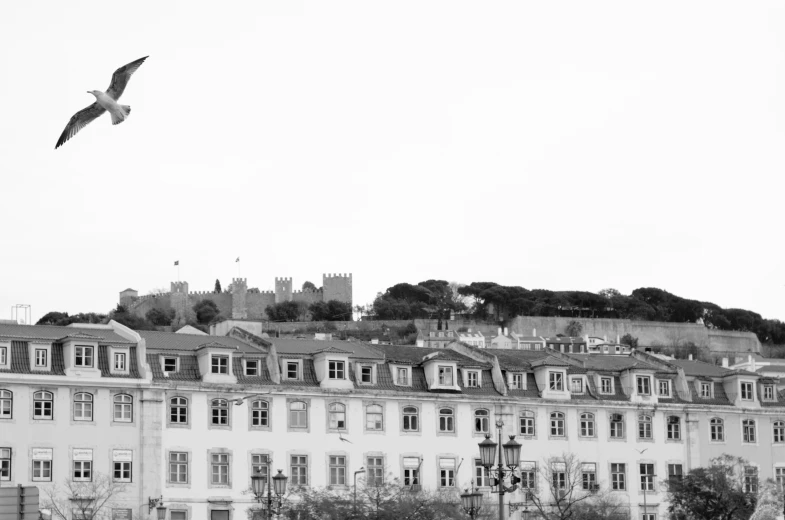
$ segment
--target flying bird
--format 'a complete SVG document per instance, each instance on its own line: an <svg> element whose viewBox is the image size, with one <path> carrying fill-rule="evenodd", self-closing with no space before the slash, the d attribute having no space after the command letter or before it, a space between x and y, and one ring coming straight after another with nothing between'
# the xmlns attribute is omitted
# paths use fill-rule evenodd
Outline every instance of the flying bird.
<svg viewBox="0 0 785 520"><path fill-rule="evenodd" d="M339 439L344 442L352 443L353 442L343 437L341 433L339 431Z"/></svg>
<svg viewBox="0 0 785 520"><path fill-rule="evenodd" d="M119 68L114 72L110 85L105 93L98 90L86 91L90 94L94 95L96 99L94 103L73 115L57 142L55 150L79 132L82 128L107 111L110 113L113 125L119 124L127 118L131 110L131 106L118 104L117 102L123 93L132 74L138 69L148 56L146 56Z"/></svg>

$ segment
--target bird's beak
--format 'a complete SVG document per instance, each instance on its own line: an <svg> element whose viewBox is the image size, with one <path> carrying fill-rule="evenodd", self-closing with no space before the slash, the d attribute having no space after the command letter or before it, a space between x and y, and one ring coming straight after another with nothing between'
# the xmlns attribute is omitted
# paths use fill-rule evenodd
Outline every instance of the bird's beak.
<svg viewBox="0 0 785 520"><path fill-rule="evenodd" d="M87 91L88 94L92 94L92 92L91 91Z"/></svg>

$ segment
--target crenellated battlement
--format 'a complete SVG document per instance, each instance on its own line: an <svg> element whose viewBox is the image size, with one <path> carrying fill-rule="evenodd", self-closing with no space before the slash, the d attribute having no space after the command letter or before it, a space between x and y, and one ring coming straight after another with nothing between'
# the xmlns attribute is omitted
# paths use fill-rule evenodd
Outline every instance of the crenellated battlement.
<svg viewBox="0 0 785 520"><path fill-rule="evenodd" d="M171 293L181 293L188 294L188 282L182 281L178 281L176 282L171 282L170 285L171 289Z"/></svg>
<svg viewBox="0 0 785 520"><path fill-rule="evenodd" d="M346 279L351 280L352 276L352 273L324 273L323 276L323 280L330 279Z"/></svg>
<svg viewBox="0 0 785 520"><path fill-rule="evenodd" d="M216 293L213 291L196 291L188 293L193 296L213 296L217 294L222 294L220 293Z"/></svg>
<svg viewBox="0 0 785 520"><path fill-rule="evenodd" d="M292 278L290 277L276 277L275 280L276 283L280 282L282 283L286 283L286 282L290 283L292 282Z"/></svg>

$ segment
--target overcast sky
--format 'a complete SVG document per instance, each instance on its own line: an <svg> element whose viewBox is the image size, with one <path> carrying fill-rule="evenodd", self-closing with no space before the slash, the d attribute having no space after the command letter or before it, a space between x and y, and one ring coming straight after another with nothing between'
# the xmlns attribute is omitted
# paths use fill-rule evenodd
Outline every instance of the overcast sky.
<svg viewBox="0 0 785 520"><path fill-rule="evenodd" d="M143 294L177 279L176 259L192 290L211 290L217 277L225 287L240 270L251 288L273 289L275 276L291 276L297 288L307 279L321 286L321 273L353 272L355 303L367 303L391 284L435 278L461 282L486 281L532 288L597 291L611 286L626 294L639 287L659 287L681 296L753 310L768 318L785 319L782 222L785 119L785 6L782 2L694 1L461 2L457 1L167 1L101 2L53 1L0 3L0 218L0 318L10 317L12 304L31 304L35 321L47 311L107 312L118 302L118 292L130 286ZM148 54L120 100L134 108L127 122L113 127L105 114L56 151L53 146L72 114L95 100L86 90L106 90L114 69Z"/></svg>

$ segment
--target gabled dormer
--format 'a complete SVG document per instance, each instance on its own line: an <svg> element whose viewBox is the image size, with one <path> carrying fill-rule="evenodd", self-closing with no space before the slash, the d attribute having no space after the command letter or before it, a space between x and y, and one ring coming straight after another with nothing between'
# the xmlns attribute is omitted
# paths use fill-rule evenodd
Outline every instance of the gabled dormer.
<svg viewBox="0 0 785 520"><path fill-rule="evenodd" d="M533 369L535 380L539 388L543 389L541 395L542 398L558 399L570 399L570 394L568 384L568 363L553 356L547 356L531 363Z"/></svg>
<svg viewBox="0 0 785 520"><path fill-rule="evenodd" d="M215 342L211 342L200 345L196 350L197 360L200 372L203 382L224 384L229 383L237 383L237 379L233 372L233 354L237 348Z"/></svg>
<svg viewBox="0 0 785 520"><path fill-rule="evenodd" d="M724 376L722 382L726 394L735 406L746 408L760 408L761 406L758 396L758 391L757 386L759 378L756 374L744 371L737 371Z"/></svg>
<svg viewBox="0 0 785 520"><path fill-rule="evenodd" d="M482 369L474 367L464 367L460 369L463 386L467 388L481 388L483 383L482 378Z"/></svg>
<svg viewBox="0 0 785 520"><path fill-rule="evenodd" d="M11 366L11 358L12 354L11 349L11 340L0 340L0 370L10 370Z"/></svg>
<svg viewBox="0 0 785 520"><path fill-rule="evenodd" d="M88 377L101 377L101 372L98 366L98 343L100 338L86 333L76 332L58 340L63 344L63 352L65 376Z"/></svg>
<svg viewBox="0 0 785 520"><path fill-rule="evenodd" d="M389 363L389 368L392 377L392 381L395 386L410 387L412 386L412 366L398 363Z"/></svg>
<svg viewBox="0 0 785 520"><path fill-rule="evenodd" d="M313 356L314 369L316 378L322 388L335 389L352 389L354 386L349 377L349 356L353 353L333 347L330 347L317 351Z"/></svg>
<svg viewBox="0 0 785 520"><path fill-rule="evenodd" d="M449 390L460 391L460 387L457 380L458 374L456 361L445 359L440 352L434 352L424 357L423 367L427 384L430 391Z"/></svg>
<svg viewBox="0 0 785 520"><path fill-rule="evenodd" d="M31 340L28 344L28 352L29 364L31 372L36 373L40 372L45 373L50 373L52 369L52 345L51 341L39 340Z"/></svg>
<svg viewBox="0 0 785 520"><path fill-rule="evenodd" d="M656 391L656 387L655 368L638 364L630 367L630 368L621 372L620 377L621 384L624 391L630 398L630 402L637 402L654 403L658 402L658 397Z"/></svg>

